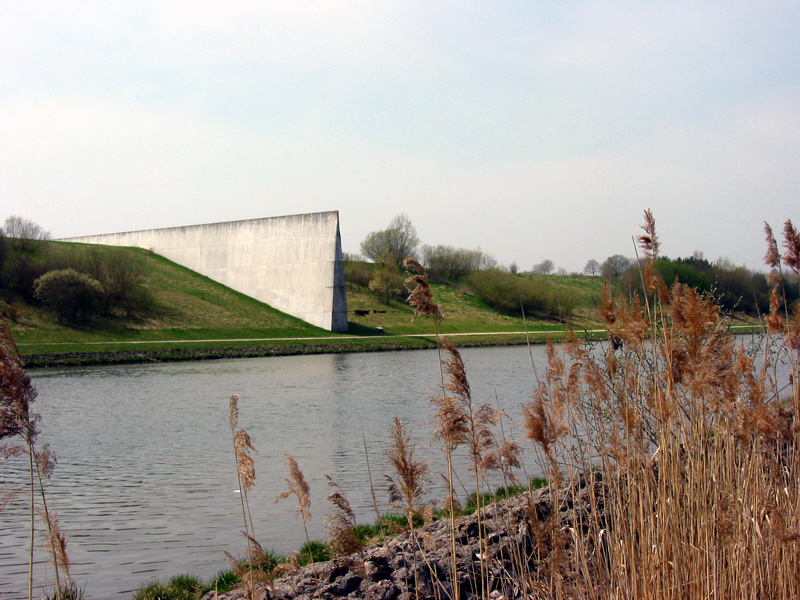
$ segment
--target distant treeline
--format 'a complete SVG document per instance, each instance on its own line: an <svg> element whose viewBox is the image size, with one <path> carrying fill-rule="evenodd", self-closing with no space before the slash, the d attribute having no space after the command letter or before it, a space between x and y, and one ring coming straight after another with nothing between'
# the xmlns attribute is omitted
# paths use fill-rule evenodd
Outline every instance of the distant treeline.
<svg viewBox="0 0 800 600"><path fill-rule="evenodd" d="M671 259L664 257L657 260L654 265L657 274L669 285L677 280L712 298L719 306L728 311L739 311L754 316L769 313L770 287L765 273L751 270L743 266L736 266L730 260L722 259L712 263L702 257L695 257ZM627 294L643 294L640 272L638 266L634 264L625 271L617 282L618 287ZM791 307L798 299L798 285L793 275L784 275L784 287L787 304Z"/></svg>

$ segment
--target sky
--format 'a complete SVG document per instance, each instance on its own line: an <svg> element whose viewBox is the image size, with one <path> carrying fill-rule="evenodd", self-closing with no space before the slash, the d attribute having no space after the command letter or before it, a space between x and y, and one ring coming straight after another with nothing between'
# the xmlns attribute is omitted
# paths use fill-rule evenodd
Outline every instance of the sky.
<svg viewBox="0 0 800 600"><path fill-rule="evenodd" d="M787 218L800 225L800 3L794 1L591 1L415 2L296 0L158 2L0 0L0 221L14 214L36 221L55 238L338 210L344 251L356 253L367 233L385 228L396 213L408 215L423 243L482 249L505 265L516 262L522 271L547 258L568 271L582 271L587 261L619 254L632 257L644 209L654 212L663 254L676 258L700 251L711 261L722 257L760 269L765 251L763 221L779 231Z"/></svg>

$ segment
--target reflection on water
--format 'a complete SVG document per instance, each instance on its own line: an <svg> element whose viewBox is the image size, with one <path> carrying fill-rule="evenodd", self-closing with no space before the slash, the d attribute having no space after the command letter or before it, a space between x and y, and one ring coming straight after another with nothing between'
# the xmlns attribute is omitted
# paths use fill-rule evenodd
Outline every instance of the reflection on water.
<svg viewBox="0 0 800 600"><path fill-rule="evenodd" d="M275 505L272 500L285 488L285 452L294 455L312 488L311 536L324 539L327 489L323 474L330 474L348 494L360 520L374 520L363 441L365 437L379 501L386 501L384 475L389 473L384 447L392 419L396 416L414 430L418 458L430 461L433 469L443 471L440 451L429 445L431 413L427 399L438 390L439 372L435 351L408 352L282 357L207 362L36 370L31 373L39 394L35 407L42 415L41 443L49 443L60 459L48 489L57 504L60 523L67 534L73 576L86 590L86 598L126 598L144 582L189 572L207 578L226 567L225 550L235 554L244 548L228 413L230 394L240 394L240 423L255 440L257 481L250 500L257 537L265 547L289 553L303 542L302 527L292 527L295 507L287 500ZM466 349L463 354L476 402L498 402L513 417L530 394L534 380L527 348ZM15 598L27 589L27 533L24 494L0 515L0 599ZM8 460L0 471L0 486L25 485L26 475L24 460ZM37 553L37 582L53 574L44 553ZM431 498L443 497L437 477L431 481ZM468 486L468 473L462 469L462 481Z"/></svg>

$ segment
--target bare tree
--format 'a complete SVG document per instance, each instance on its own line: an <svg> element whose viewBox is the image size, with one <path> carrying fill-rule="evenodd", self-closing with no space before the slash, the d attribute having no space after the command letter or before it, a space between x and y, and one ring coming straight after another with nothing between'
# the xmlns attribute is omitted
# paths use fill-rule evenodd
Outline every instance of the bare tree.
<svg viewBox="0 0 800 600"><path fill-rule="evenodd" d="M594 259L590 259L586 264L582 273L593 276L600 272L600 263Z"/></svg>
<svg viewBox="0 0 800 600"><path fill-rule="evenodd" d="M417 258L416 252L419 241L415 228L408 217L401 213L392 219L387 229L369 233L361 244L361 251L364 256L376 262L389 262L400 266L405 258Z"/></svg>
<svg viewBox="0 0 800 600"><path fill-rule="evenodd" d="M431 281L440 282L457 280L462 279L474 271L483 269L496 267L497 261L492 257L484 253L479 249L471 250L444 245L431 246L423 245L421 249L422 259Z"/></svg>
<svg viewBox="0 0 800 600"><path fill-rule="evenodd" d="M534 274L551 274L553 271L555 266L552 260L547 259L534 266L532 270Z"/></svg>
<svg viewBox="0 0 800 600"><path fill-rule="evenodd" d="M13 215L7 218L3 228L7 237L21 239L50 240L51 236L49 232L45 230L39 225L31 220L19 216Z"/></svg>

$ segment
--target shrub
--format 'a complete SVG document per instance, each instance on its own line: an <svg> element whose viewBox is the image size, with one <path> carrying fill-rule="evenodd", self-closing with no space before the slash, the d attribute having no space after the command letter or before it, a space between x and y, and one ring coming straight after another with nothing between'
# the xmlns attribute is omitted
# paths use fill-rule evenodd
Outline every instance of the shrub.
<svg viewBox="0 0 800 600"><path fill-rule="evenodd" d="M398 269L393 266L386 266L376 271L369 283L369 289L377 295L381 302L388 305L392 298L400 295L404 288L404 284L405 278Z"/></svg>
<svg viewBox="0 0 800 600"><path fill-rule="evenodd" d="M534 313L549 317L569 317L578 303L573 294L553 287L547 283L533 280L522 276L496 269L487 269L475 272L468 278L468 283L473 292L490 307L501 312L518 313L524 310L526 314Z"/></svg>
<svg viewBox="0 0 800 600"><path fill-rule="evenodd" d="M24 312L24 306L18 301L7 302L0 301L0 312L14 323L19 323L20 318Z"/></svg>
<svg viewBox="0 0 800 600"><path fill-rule="evenodd" d="M373 273L373 267L368 263L361 261L345 261L343 265L345 280L346 284L367 288L372 277Z"/></svg>
<svg viewBox="0 0 800 600"><path fill-rule="evenodd" d="M100 307L104 292L102 285L96 280L73 269L64 269L49 272L37 279L34 284L34 293L36 298L55 311L60 322L65 320L73 323L96 314Z"/></svg>
<svg viewBox="0 0 800 600"><path fill-rule="evenodd" d="M457 281L480 269L496 266L496 261L491 257L485 254L479 249L471 250L444 245L430 246L426 245L422 247L422 256L430 281L436 282Z"/></svg>

